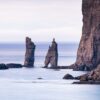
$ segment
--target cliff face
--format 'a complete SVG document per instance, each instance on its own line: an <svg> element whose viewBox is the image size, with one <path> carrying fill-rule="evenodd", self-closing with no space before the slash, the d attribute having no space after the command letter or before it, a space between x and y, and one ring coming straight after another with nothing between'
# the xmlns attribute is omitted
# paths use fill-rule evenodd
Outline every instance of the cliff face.
<svg viewBox="0 0 100 100"><path fill-rule="evenodd" d="M86 69L87 71L87 69L91 70L98 66L100 63L100 0L82 0L82 6L83 20L83 24L82 35L78 50L77 55L77 59L75 64L74 65L74 69L77 70L82 70L80 69L84 70Z"/></svg>
<svg viewBox="0 0 100 100"><path fill-rule="evenodd" d="M35 49L35 45L28 36L27 38L26 36L26 48L25 59L24 66L27 67L33 67L34 65L34 55Z"/></svg>
<svg viewBox="0 0 100 100"><path fill-rule="evenodd" d="M55 39L53 39L52 45L49 47L48 52L45 59L45 67L48 67L49 63L51 66L51 68L53 68L57 67L58 59L58 47L56 41L55 43Z"/></svg>

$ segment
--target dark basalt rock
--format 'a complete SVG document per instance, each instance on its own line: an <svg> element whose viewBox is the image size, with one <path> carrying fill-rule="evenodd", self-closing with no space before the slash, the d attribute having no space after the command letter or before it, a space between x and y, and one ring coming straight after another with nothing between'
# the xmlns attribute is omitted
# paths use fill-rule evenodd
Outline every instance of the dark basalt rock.
<svg viewBox="0 0 100 100"><path fill-rule="evenodd" d="M0 64L0 70L8 69L8 67L4 64Z"/></svg>
<svg viewBox="0 0 100 100"><path fill-rule="evenodd" d="M96 68L100 63L100 0L82 0L82 6L83 20L83 24L82 35L78 50L77 54L77 58L76 63L72 66L71 67L75 70L91 70Z"/></svg>
<svg viewBox="0 0 100 100"><path fill-rule="evenodd" d="M20 64L10 63L5 65L9 68L20 68L24 67Z"/></svg>
<svg viewBox="0 0 100 100"><path fill-rule="evenodd" d="M43 67L41 68L53 69L70 69L69 66L58 66L54 67Z"/></svg>
<svg viewBox="0 0 100 100"><path fill-rule="evenodd" d="M96 81L100 81L100 65L98 65L98 67L94 70L85 75L82 76L85 77L86 77L88 81L91 80ZM81 76L80 79L81 81Z"/></svg>
<svg viewBox="0 0 100 100"><path fill-rule="evenodd" d="M78 84L100 84L100 65L98 65L98 67L96 69L89 72L88 73L77 77L78 80L81 80L78 82L74 82L75 85L75 83Z"/></svg>
<svg viewBox="0 0 100 100"><path fill-rule="evenodd" d="M69 79L80 80L72 83L75 84L100 84L100 63L97 68L91 71L86 74L79 76L75 77L71 76L73 75L67 74L62 78L65 79Z"/></svg>
<svg viewBox="0 0 100 100"><path fill-rule="evenodd" d="M55 39L54 38L51 46L49 46L49 49L45 59L45 67L43 68L47 68L50 63L51 67L52 68L56 68L58 63L58 47L56 41L55 43Z"/></svg>
<svg viewBox="0 0 100 100"><path fill-rule="evenodd" d="M100 81L76 81L78 82L73 82L73 84L89 84L94 85L92 84L96 85L100 85Z"/></svg>
<svg viewBox="0 0 100 100"><path fill-rule="evenodd" d="M62 78L65 79L75 79L72 75L68 74L67 74Z"/></svg>
<svg viewBox="0 0 100 100"><path fill-rule="evenodd" d="M36 47L34 43L33 43L29 37L26 37L26 51L25 58L24 67L34 67L34 58L35 60L34 56L35 48Z"/></svg>
<svg viewBox="0 0 100 100"><path fill-rule="evenodd" d="M74 71L91 71L92 69L92 67L84 65L80 65L80 66L76 64L75 64L71 66Z"/></svg>

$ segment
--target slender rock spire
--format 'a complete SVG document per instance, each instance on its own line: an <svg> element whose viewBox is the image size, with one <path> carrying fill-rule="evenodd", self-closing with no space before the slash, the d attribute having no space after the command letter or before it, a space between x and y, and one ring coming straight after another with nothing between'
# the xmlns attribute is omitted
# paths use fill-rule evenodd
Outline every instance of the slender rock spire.
<svg viewBox="0 0 100 100"><path fill-rule="evenodd" d="M55 39L53 39L51 46L50 45L45 59L45 67L47 68L50 63L51 67L52 68L56 68L58 65L58 47L56 41L55 43Z"/></svg>
<svg viewBox="0 0 100 100"><path fill-rule="evenodd" d="M25 59L24 66L27 67L34 67L34 55L36 45L35 47L35 45L31 40L31 38L27 37L26 38L26 48Z"/></svg>

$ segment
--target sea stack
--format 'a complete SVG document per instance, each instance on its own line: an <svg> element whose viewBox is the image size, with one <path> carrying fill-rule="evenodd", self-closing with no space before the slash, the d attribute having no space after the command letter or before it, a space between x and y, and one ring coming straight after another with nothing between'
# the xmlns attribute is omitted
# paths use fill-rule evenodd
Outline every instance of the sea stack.
<svg viewBox="0 0 100 100"><path fill-rule="evenodd" d="M82 6L83 20L83 24L82 35L78 50L77 54L77 58L76 63L72 65L72 68L75 70L91 70L97 67L100 63L100 0L82 0Z"/></svg>
<svg viewBox="0 0 100 100"><path fill-rule="evenodd" d="M30 67L28 68L33 67L34 67L34 54L36 45L35 47L35 45L31 40L31 38L27 37L26 38L26 48L25 59L24 66L26 67Z"/></svg>
<svg viewBox="0 0 100 100"><path fill-rule="evenodd" d="M55 43L55 39L53 39L51 46L50 45L45 59L45 68L47 68L50 63L51 67L49 68L56 68L58 65L57 66L58 62L58 46L56 42Z"/></svg>

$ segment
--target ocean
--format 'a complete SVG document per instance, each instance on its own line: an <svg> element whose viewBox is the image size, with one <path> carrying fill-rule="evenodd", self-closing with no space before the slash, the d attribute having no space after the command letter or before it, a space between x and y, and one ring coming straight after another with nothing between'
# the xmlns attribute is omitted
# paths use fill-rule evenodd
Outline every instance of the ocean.
<svg viewBox="0 0 100 100"><path fill-rule="evenodd" d="M5 70L0 70L0 100L99 100L100 98L100 85L82 85L72 84L72 83L77 80L64 80L62 79L64 75L69 73L70 74L74 76L78 76L86 73L88 72L78 71L74 71L70 69L62 69L58 70L50 69L46 69L42 68L44 65L44 60L50 43L36 43L35 58L35 67L33 68L13 68ZM25 51L25 44L7 44L2 43L4 44L0 44L0 63L19 63L23 64L24 63ZM74 63L75 62L77 53L78 45L77 43L60 43L58 44L59 58L58 65L69 65ZM40 77L41 79L41 80L39 79Z"/></svg>
<svg viewBox="0 0 100 100"><path fill-rule="evenodd" d="M0 44L0 63L19 63L24 64L25 54L25 44L20 44L22 43L16 44L11 43L13 44L8 43L10 44L4 43L6 44ZM58 43L58 52L59 56L58 61L58 65L69 65L75 62L76 58L77 50L78 46L77 42L76 44L74 43ZM48 50L50 43L36 43L35 58L35 67L37 67L44 66L44 62L46 54Z"/></svg>

